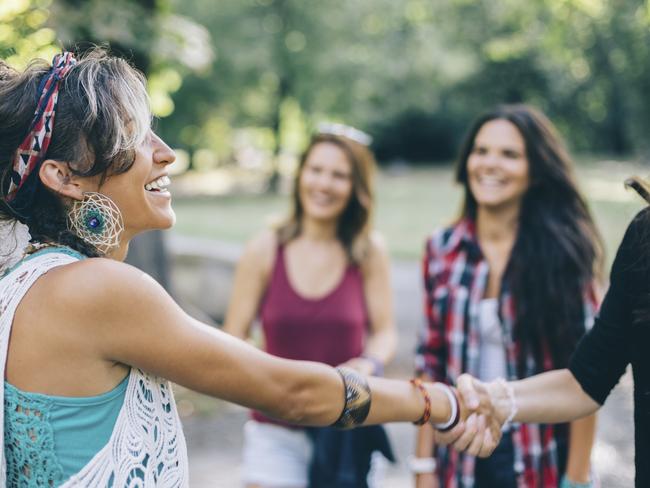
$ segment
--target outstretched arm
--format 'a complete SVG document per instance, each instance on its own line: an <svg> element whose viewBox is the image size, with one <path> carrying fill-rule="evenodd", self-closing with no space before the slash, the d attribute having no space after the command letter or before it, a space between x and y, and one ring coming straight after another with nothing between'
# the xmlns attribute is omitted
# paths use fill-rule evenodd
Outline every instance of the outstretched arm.
<svg viewBox="0 0 650 488"><path fill-rule="evenodd" d="M487 426L496 424L502 426L511 421L522 423L562 423L572 421L594 413L601 406L584 392L568 369L552 371L514 382L495 381L490 383L484 383L469 375L465 374L460 376L457 383L459 393L469 411L477 411L483 414L479 417L474 416L474 421L470 426L470 420L462 423L453 431L441 437L446 443L453 444L456 449L472 453L477 445L481 446L479 452L481 456L489 456L498 443L499 436L496 443L486 442L485 432L476 434L476 419L482 417Z"/></svg>
<svg viewBox="0 0 650 488"><path fill-rule="evenodd" d="M508 383L515 400L502 383L494 382L485 384L468 375L461 376L458 381L458 389L470 408L478 404L481 394L487 393L491 398L495 416L501 424L506 421L512 412L516 412L512 421L527 423L559 423L572 421L594 413L600 408L599 404L583 391L580 385L568 369L562 369L545 373L521 380Z"/></svg>
<svg viewBox="0 0 650 488"><path fill-rule="evenodd" d="M458 388L470 408L478 403L477 394L488 394L492 399L494 418L503 423L513 412L515 422L554 423L573 421L593 413L603 404L609 393L619 380L630 360L630 353L634 347L633 323L638 319L634 314L640 300L644 300L648 292L646 251L648 210L644 210L633 221L628 228L615 258L610 275L611 283L593 327L580 341L567 369L552 371L510 383L510 387L497 383L484 384L468 376L459 377Z"/></svg>
<svg viewBox="0 0 650 488"><path fill-rule="evenodd" d="M103 259L90 259L70 266L58 279L61 289L84 289L83 301L78 296L61 292L57 300L74 327L93 338L90 348L106 361L115 362L138 368L203 393L259 410L269 415L295 424L328 425L336 421L342 412L344 401L343 383L335 369L319 363L281 359L262 352L240 340L195 320L184 313L165 291L149 276L127 265ZM422 416L424 408L423 395L406 381L371 378L372 404L366 423L381 423L395 421L415 421ZM451 403L442 391L429 383L426 387L431 398L431 422L442 423L450 417Z"/></svg>

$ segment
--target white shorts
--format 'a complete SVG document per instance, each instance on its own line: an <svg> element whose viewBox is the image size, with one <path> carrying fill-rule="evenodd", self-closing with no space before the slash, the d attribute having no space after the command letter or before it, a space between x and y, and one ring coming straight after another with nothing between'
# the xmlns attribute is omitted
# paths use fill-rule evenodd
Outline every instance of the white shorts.
<svg viewBox="0 0 650 488"><path fill-rule="evenodd" d="M247 484L257 484L267 488L305 488L308 484L308 473L313 451L312 443L305 432L299 429L291 429L276 425L249 420L244 426L243 471L243 481ZM388 462L380 453L374 452L371 461L371 468L368 474L369 488L381 488Z"/></svg>
<svg viewBox="0 0 650 488"><path fill-rule="evenodd" d="M313 450L312 444L305 432L298 429L290 429L277 425L249 420L244 427L243 470L243 481L248 484L258 484L265 487L300 488L306 487L308 483L308 472Z"/></svg>

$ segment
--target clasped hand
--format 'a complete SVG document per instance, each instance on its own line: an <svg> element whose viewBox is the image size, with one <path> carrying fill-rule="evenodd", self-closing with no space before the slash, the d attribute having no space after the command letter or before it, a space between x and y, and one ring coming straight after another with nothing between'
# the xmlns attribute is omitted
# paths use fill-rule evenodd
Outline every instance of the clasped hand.
<svg viewBox="0 0 650 488"><path fill-rule="evenodd" d="M440 444L449 445L460 451L464 451L473 456L486 457L490 455L499 443L502 433L502 428L508 416L504 403L499 400L506 396L503 386L496 382L490 383L483 383L469 375L465 374L459 377L456 385L461 409L461 420L458 425L448 432L435 431L435 441Z"/></svg>

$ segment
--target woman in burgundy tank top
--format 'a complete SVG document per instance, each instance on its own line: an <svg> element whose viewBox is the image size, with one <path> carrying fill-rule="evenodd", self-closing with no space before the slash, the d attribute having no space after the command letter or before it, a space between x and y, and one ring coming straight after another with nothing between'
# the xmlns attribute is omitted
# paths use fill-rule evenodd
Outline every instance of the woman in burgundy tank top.
<svg viewBox="0 0 650 488"><path fill-rule="evenodd" d="M301 159L294 187L292 216L274 231L266 231L249 243L237 268L233 294L224 329L235 336L246 339L256 318L261 322L266 352L285 358L317 361L333 365L347 364L364 374L381 374L384 366L394 354L396 341L389 276L388 256L380 240L372 232L374 158L367 146L367 136L349 127L334 125L314 137ZM342 443L349 444L356 457L365 445L368 460L361 463L367 465L373 450L383 450L390 457L390 450L382 430L376 443L360 439L360 435L377 436L377 432L356 433L350 438L319 431L308 432L253 412L253 420L245 428L244 477L248 487L280 486L285 487L346 486L342 480L358 469L348 460L332 459L331 450L344 451ZM365 486L366 480L357 480L351 486Z"/></svg>

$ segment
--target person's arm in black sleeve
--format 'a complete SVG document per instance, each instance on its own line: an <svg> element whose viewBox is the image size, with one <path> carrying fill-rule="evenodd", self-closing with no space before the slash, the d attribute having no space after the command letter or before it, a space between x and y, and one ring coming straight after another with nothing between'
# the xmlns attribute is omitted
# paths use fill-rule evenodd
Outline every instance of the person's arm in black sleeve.
<svg viewBox="0 0 650 488"><path fill-rule="evenodd" d="M648 228L650 224L650 211L646 209L638 214L629 226L619 248L611 271L609 288L593 327L581 340L570 362L569 369L586 393L600 404L604 403L610 392L618 382L630 360L632 326L639 300L648 290L643 277L647 275L648 260L645 256L650 252L650 244Z"/></svg>

